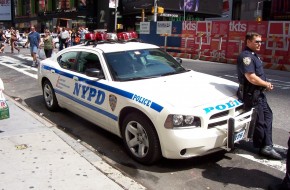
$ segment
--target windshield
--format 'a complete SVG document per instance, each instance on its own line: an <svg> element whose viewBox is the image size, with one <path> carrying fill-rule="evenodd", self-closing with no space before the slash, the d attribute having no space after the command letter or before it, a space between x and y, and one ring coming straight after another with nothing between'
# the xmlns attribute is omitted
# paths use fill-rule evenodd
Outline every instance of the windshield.
<svg viewBox="0 0 290 190"><path fill-rule="evenodd" d="M163 76L168 75L172 75L188 71L180 65L177 61L161 49L145 49L143 50L138 50L126 51L110 53L106 53L105 56L109 69L110 69L114 79L118 81L124 81L144 79Z"/></svg>

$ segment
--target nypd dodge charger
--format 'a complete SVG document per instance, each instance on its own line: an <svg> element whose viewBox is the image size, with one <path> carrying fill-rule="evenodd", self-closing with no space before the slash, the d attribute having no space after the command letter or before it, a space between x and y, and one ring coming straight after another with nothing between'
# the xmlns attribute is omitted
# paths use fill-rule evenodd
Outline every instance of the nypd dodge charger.
<svg viewBox="0 0 290 190"><path fill-rule="evenodd" d="M233 148L234 143L248 139L251 129L252 111L244 112L242 104L236 96L238 85L232 81L186 69L181 64L181 60L175 59L157 46L140 42L132 37L136 37L136 33L121 33L117 35L101 32L86 35L87 43L64 49L52 57L40 62L38 72L38 81L43 93L44 102L48 110L55 111L61 108L67 109L118 136L123 139L125 149L132 158L143 164L153 164L161 158L182 159L208 154L217 150Z"/></svg>

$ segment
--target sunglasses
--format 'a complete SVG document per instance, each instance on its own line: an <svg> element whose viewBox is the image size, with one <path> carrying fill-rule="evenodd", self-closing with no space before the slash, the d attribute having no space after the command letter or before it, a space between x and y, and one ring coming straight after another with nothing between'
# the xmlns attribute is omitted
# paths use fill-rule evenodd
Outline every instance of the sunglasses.
<svg viewBox="0 0 290 190"><path fill-rule="evenodd" d="M259 41L257 40L253 43L256 43L259 44L257 43L262 44L263 42L264 41Z"/></svg>

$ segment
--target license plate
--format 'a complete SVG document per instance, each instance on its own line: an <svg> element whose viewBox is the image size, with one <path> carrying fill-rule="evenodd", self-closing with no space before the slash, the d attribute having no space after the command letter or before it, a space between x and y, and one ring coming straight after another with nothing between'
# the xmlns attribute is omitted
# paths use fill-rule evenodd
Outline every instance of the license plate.
<svg viewBox="0 0 290 190"><path fill-rule="evenodd" d="M245 130L243 130L237 133L235 133L234 138L234 143L235 143L243 139L244 138Z"/></svg>

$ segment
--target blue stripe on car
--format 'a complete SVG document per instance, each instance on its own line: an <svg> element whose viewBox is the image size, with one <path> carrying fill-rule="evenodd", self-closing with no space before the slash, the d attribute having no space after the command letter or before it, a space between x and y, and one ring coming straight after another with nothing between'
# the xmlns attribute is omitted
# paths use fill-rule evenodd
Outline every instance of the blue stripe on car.
<svg viewBox="0 0 290 190"><path fill-rule="evenodd" d="M129 99L132 99L134 94L117 88L100 83L96 81L91 81L85 78L79 77L78 75L78 82L84 82L88 84L108 91L119 95ZM61 71L51 67L43 65L43 69L48 70L52 70L52 69L58 74L66 77L69 78L73 79L73 78L75 75ZM161 112L163 109L164 108L160 105L154 102L153 101L150 107L150 108L158 112Z"/></svg>
<svg viewBox="0 0 290 190"><path fill-rule="evenodd" d="M54 89L56 93L57 93L74 101L80 104L93 110L110 118L116 121L118 120L118 117L102 109L96 107L90 104L84 102L72 96L57 89Z"/></svg>

